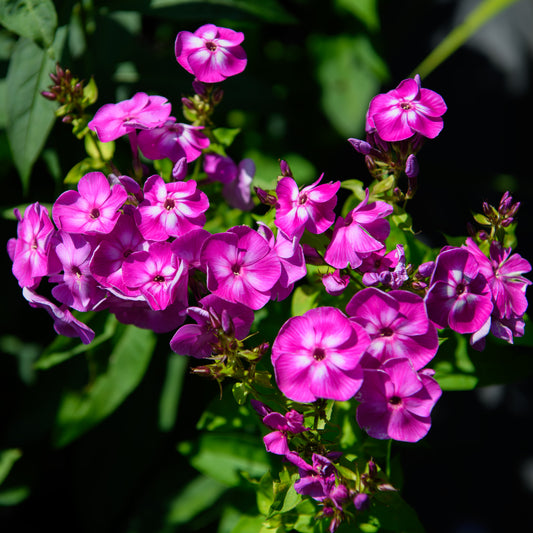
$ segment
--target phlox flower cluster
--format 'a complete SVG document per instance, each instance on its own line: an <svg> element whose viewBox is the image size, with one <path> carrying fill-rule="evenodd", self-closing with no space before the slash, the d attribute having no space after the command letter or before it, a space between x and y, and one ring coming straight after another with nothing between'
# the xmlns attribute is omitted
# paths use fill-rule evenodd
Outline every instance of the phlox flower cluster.
<svg viewBox="0 0 533 533"><path fill-rule="evenodd" d="M373 438L412 442L422 439L431 428L431 413L442 393L430 366L439 348L438 330L446 328L469 335L472 346L482 350L488 333L509 342L523 334L528 280L523 276L532 266L493 237L486 255L472 237L459 247L446 246L434 260L418 266L408 264L403 244L391 243L389 218L399 197L371 195L368 188L358 205L340 217L337 195L342 182L325 180L323 173L314 183L299 187L286 162L280 161L281 173L274 191L256 191L260 201L276 212L254 227L239 224L216 234L206 230L210 204L201 187L217 181L228 206L247 212L256 206L250 190L256 166L250 158L237 163L214 147L210 123L178 124L165 97L137 93L129 100L102 106L88 125L103 143L127 136L131 146L134 176L91 172L81 177L76 190L66 191L57 198L50 213L38 202L27 207L23 215L17 210L17 236L7 243L14 273L30 305L47 310L58 333L90 343L96 334L72 315L72 311L110 311L120 321L160 333L175 331L169 346L175 353L213 362L200 370L221 382L224 375L241 378L239 356L252 366L267 351L267 342L255 351L244 348L258 311L270 302L287 300L312 265L329 297L344 295L346 306L320 305L284 321L271 345L271 359L275 380L288 409L279 413L256 399L252 404L269 430L263 438L266 449L295 465L300 473L294 490L318 501L333 533L343 519L347 505L359 510L368 505L368 494L348 485L335 465L341 454L312 445L312 430L304 415L305 405L323 405L325 401L355 401L355 422ZM433 139L442 129L446 105L439 94L421 87L419 76L402 81L396 89L376 96L367 109L367 141L349 139L356 150L366 156L367 164L378 181L401 170L411 181L403 200L413 193L418 167L415 154L425 139ZM175 44L176 61L194 77L195 98L213 105L220 95L210 86L245 70L244 34L207 23L194 32L179 32ZM518 209L506 192L497 211L485 208L500 229L509 225ZM150 160L168 159L172 164L171 176L146 175L140 157ZM195 160L203 171L201 180L189 178L188 165ZM53 287L42 290L45 277Z"/></svg>

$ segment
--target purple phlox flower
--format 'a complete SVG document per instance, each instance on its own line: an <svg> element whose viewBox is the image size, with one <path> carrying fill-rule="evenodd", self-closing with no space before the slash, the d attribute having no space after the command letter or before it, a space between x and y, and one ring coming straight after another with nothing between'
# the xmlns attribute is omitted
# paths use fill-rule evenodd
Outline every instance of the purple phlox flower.
<svg viewBox="0 0 533 533"><path fill-rule="evenodd" d="M321 276L321 280L324 286L327 293L331 295L336 296L342 294L348 285L350 278L348 274L341 274L340 270L338 268L333 272L329 272Z"/></svg>
<svg viewBox="0 0 533 533"><path fill-rule="evenodd" d="M267 451L278 455L286 455L289 451L287 433L296 434L309 430L303 425L304 419L302 414L294 410L290 410L284 415L277 412L269 412L263 419L263 423L269 427L276 430L264 436L265 447Z"/></svg>
<svg viewBox="0 0 533 533"><path fill-rule="evenodd" d="M244 34L230 29L216 26L212 24L206 24L197 29L194 33L183 31L178 33L175 43L175 53L177 62L187 71L192 74L200 81L206 83L215 83L223 81L228 77L239 74L245 69L247 62L246 54L240 45L244 39Z"/></svg>
<svg viewBox="0 0 533 533"><path fill-rule="evenodd" d="M259 223L258 233L267 239L272 250L276 254L280 261L281 267L281 273L279 279L272 289L272 299L280 301L288 297L292 291L295 282L303 278L307 272L303 251L296 237L290 238L279 229L276 239L269 227L262 223Z"/></svg>
<svg viewBox="0 0 533 533"><path fill-rule="evenodd" d="M111 172L107 177L111 187L118 185L124 188L128 194L130 198L131 203L136 204L141 201L142 201L143 197L142 190L138 182L134 179L128 176L124 175L117 176Z"/></svg>
<svg viewBox="0 0 533 533"><path fill-rule="evenodd" d="M171 107L166 98L159 96L149 96L145 93L139 91L130 99L114 104L106 104L98 110L88 125L89 129L96 132L101 142L109 142L115 140L124 135L134 132L138 129L142 130L155 128L163 125L170 115Z"/></svg>
<svg viewBox="0 0 533 533"><path fill-rule="evenodd" d="M203 168L209 181L218 181L225 184L234 180L237 176L237 166L231 158L214 153L210 153L205 155L203 164Z"/></svg>
<svg viewBox="0 0 533 533"><path fill-rule="evenodd" d="M357 396L360 403L357 408L356 416L359 426L365 430L371 437L379 439L391 439L408 442L416 442L425 436L431 427L430 415L434 405L441 396L442 392L437 382L429 375L423 372L416 372L408 358L395 358L387 361L378 369L366 369L363 384Z"/></svg>
<svg viewBox="0 0 533 533"><path fill-rule="evenodd" d="M319 307L308 311L303 315L290 318L282 327L272 346L272 361L278 386L289 399L299 402L312 402L319 398L333 399L341 401L351 399L361 386L363 375L360 360L370 342L368 335L360 325L352 321L336 308L330 307Z"/></svg>
<svg viewBox="0 0 533 533"><path fill-rule="evenodd" d="M83 344L87 344L91 343L95 335L94 331L82 322L75 318L65 304L59 307L44 297L27 287L23 287L23 296L29 303L31 307L45 309L54 321L54 330L60 335L68 337L79 337Z"/></svg>
<svg viewBox="0 0 533 533"><path fill-rule="evenodd" d="M245 158L237 165L237 174L235 179L223 185L222 193L225 199L231 207L245 211L250 211L254 206L251 190L251 185L256 169L254 161L249 158Z"/></svg>
<svg viewBox="0 0 533 533"><path fill-rule="evenodd" d="M50 274L49 258L50 242L55 229L49 217L48 210L37 202L27 207L22 218L19 211L15 209L15 214L19 220L17 228L17 238L9 240L8 247L8 252L13 263L12 270L21 287L28 287L33 288L38 285L42 277Z"/></svg>
<svg viewBox="0 0 533 533"><path fill-rule="evenodd" d="M379 201L368 203L369 193L367 188L365 199L344 218L338 216L331 241L326 250L324 258L327 264L336 268L346 268L349 263L352 268L358 268L369 253L377 251L384 247L384 242L390 232L389 222L383 218L392 213L393 207L385 202Z"/></svg>
<svg viewBox="0 0 533 533"><path fill-rule="evenodd" d="M450 327L451 329L460 333L473 333L481 329L491 315L493 308L490 288L485 277L482 273L474 255L465 248L449 248L440 253L436 261L428 292L425 299L429 318L440 328Z"/></svg>
<svg viewBox="0 0 533 533"><path fill-rule="evenodd" d="M177 353L198 358L210 357L219 341L217 336L220 331L239 340L244 339L248 334L254 319L254 313L250 308L238 303L229 302L214 295L208 295L199 301L200 307L188 307L187 314L196 321L196 324L186 324L177 331L170 342L171 349Z"/></svg>
<svg viewBox="0 0 533 533"><path fill-rule="evenodd" d="M254 409L262 418L273 411L272 409L262 402L254 399L253 398L249 401Z"/></svg>
<svg viewBox="0 0 533 533"><path fill-rule="evenodd" d="M193 126L188 124L176 122L176 117L169 117L162 126L149 130L139 132L138 139L138 144L144 156L152 160L168 158L175 164L185 156L187 164L198 158L204 149L210 145L210 140L203 132L204 126Z"/></svg>
<svg viewBox="0 0 533 533"><path fill-rule="evenodd" d="M318 501L322 501L326 499L331 491L331 482L326 484L326 480L335 479L336 469L331 460L323 456L316 453L312 454L312 466L305 461L295 452L288 452L285 457L290 462L298 466L300 478L295 482L294 487L296 491L300 494L309 496Z"/></svg>
<svg viewBox="0 0 533 533"><path fill-rule="evenodd" d="M398 244L395 249L398 261L396 265L392 271L384 271L379 274L379 283L385 287L393 289L399 289L409 278L407 271L405 255L403 245Z"/></svg>
<svg viewBox="0 0 533 533"><path fill-rule="evenodd" d="M91 244L81 235L67 233L61 229L57 234L52 245L55 253L62 266L63 274L55 274L49 277L49 282L58 284L52 290L52 295L60 302L79 311L86 311L94 309L105 297L106 293L100 288L90 272L90 262L93 252Z"/></svg>
<svg viewBox="0 0 533 533"><path fill-rule="evenodd" d="M362 264L356 269L363 274L362 281L366 286L373 286L381 283L392 288L400 288L398 287L391 287L396 279L405 281L403 278L405 274L405 254L402 245L397 245L395 248L387 253L385 248L372 252L362 259Z"/></svg>
<svg viewBox="0 0 533 533"><path fill-rule="evenodd" d="M188 265L189 269L194 268L201 270L205 272L205 267L201 261L201 251L204 243L211 234L202 228L196 228L182 235L177 236L172 243L172 249L175 254Z"/></svg>
<svg viewBox="0 0 533 533"><path fill-rule="evenodd" d="M144 200L140 203L137 214L139 230L145 239L149 240L164 241L170 237L176 237L203 226L205 222L205 213L210 205L207 196L197 189L197 185L195 181L165 183L159 175L154 175L146 180L144 187Z"/></svg>
<svg viewBox="0 0 533 533"><path fill-rule="evenodd" d="M337 202L336 194L340 186L340 181L319 185L323 177L323 173L316 182L305 187L300 191L293 177L284 177L277 184L276 191L278 199L275 222L276 226L290 237L295 236L301 237L305 229L315 234L323 233L330 227L335 219L334 209Z"/></svg>
<svg viewBox="0 0 533 533"><path fill-rule="evenodd" d="M418 74L414 79L407 79L402 81L397 88L386 93L375 96L370 103L367 118L367 130L371 132L375 129L380 137L385 141L394 142L406 139L418 133L428 138L435 138L443 128L443 121L442 116L447 110L446 104L439 94L431 90L421 88Z"/></svg>
<svg viewBox="0 0 533 533"><path fill-rule="evenodd" d="M106 234L112 230L119 216L119 210L127 200L128 193L119 183L111 187L105 175L100 172L90 172L82 177L78 184L78 191L70 190L61 194L53 205L53 218L57 227L71 233L78 233L87 235Z"/></svg>
<svg viewBox="0 0 533 533"><path fill-rule="evenodd" d="M428 318L423 299L419 296L411 292L400 290L394 290L386 293L376 288L366 288L356 293L346 307L346 311L350 318L362 326L370 337L371 341L366 353L381 363L395 357L406 357L411 361L415 370L421 369L434 357L438 348L438 338L436 328ZM365 366L370 366L372 362L365 359Z"/></svg>
<svg viewBox="0 0 533 533"><path fill-rule="evenodd" d="M183 323L186 317L187 301L177 300L170 304L163 310L155 310L151 309L146 300L138 301L130 301L112 296L109 299L109 311L115 314L118 321L124 324L132 324L140 328L152 330L156 333L167 333L176 329Z"/></svg>
<svg viewBox="0 0 533 533"><path fill-rule="evenodd" d="M270 299L270 291L279 279L281 272L280 260L271 249L267 240L254 230L246 226L237 226L224 233L215 234L206 240L201 256L201 262L207 266L207 285L210 291L220 297L230 302L241 303L256 310L264 306Z"/></svg>
<svg viewBox="0 0 533 533"><path fill-rule="evenodd" d="M140 290L131 290L125 285L122 275L123 262L134 252L147 249L148 244L139 231L132 215L124 213L120 215L112 232L103 237L93 253L90 265L91 274L100 285L110 290L118 297L135 297L140 295Z"/></svg>
<svg viewBox="0 0 533 533"><path fill-rule="evenodd" d="M492 241L490 248L490 259L483 253L472 239L468 238L466 242L466 247L475 257L481 272L488 282L492 295L492 300L494 305L493 316L499 319L522 317L526 311L528 304L525 294L527 288L532 282L521 275L531 271L531 266L529 262L518 254L511 254L511 248L506 249L497 241Z"/></svg>
<svg viewBox="0 0 533 533"><path fill-rule="evenodd" d="M144 297L152 310L157 311L166 309L171 303L178 301L186 303L187 299L187 272L185 264L173 253L170 242L152 242L147 250L132 252L123 263L122 267L124 284L131 289L138 289Z"/></svg>

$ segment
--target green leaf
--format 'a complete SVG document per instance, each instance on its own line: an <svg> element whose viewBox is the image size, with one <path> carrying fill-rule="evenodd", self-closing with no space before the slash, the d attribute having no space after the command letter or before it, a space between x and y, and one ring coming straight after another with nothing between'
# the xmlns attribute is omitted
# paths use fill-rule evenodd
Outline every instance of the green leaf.
<svg viewBox="0 0 533 533"><path fill-rule="evenodd" d="M87 157L72 167L67 174L64 180L64 183L70 185L76 185L84 175L90 172L95 171L101 171L107 167L106 163L100 159L94 159L91 157Z"/></svg>
<svg viewBox="0 0 533 533"><path fill-rule="evenodd" d="M187 523L200 513L211 507L228 488L224 485L209 477L200 475L187 484L184 488L168 506L169 508L166 520L166 524L173 525Z"/></svg>
<svg viewBox="0 0 533 533"><path fill-rule="evenodd" d="M180 452L190 456L191 465L200 472L228 486L237 486L244 482L239 472L246 472L252 477L260 477L269 469L268 457L262 441L257 435L249 435L241 432L237 433L215 432L217 433L203 433L200 437L198 443L191 448L189 443L181 443L178 448Z"/></svg>
<svg viewBox="0 0 533 533"><path fill-rule="evenodd" d="M232 389L232 393L234 398L238 405L244 405L247 401L248 396L250 391L246 385L242 382L238 382L233 385Z"/></svg>
<svg viewBox="0 0 533 533"><path fill-rule="evenodd" d="M365 197L365 187L363 182L359 180L353 179L348 180L341 181L341 188L347 189L351 191L355 197L360 203Z"/></svg>
<svg viewBox="0 0 533 533"><path fill-rule="evenodd" d="M231 533L259 533L262 529L264 518L263 516L256 516L242 515L237 523L231 531Z"/></svg>
<svg viewBox="0 0 533 533"><path fill-rule="evenodd" d="M424 528L419 520L415 510L404 501L397 492L382 492L375 495L372 499L370 514L374 519L374 524L376 519L380 525L384 530L396 533L424 533Z"/></svg>
<svg viewBox="0 0 533 533"><path fill-rule="evenodd" d="M239 128L224 128L220 127L213 130L212 132L217 142L226 148L230 146L233 142L236 136L240 133L241 129Z"/></svg>
<svg viewBox="0 0 533 533"><path fill-rule="evenodd" d="M378 11L377 0L336 0L337 6L346 10L353 14L357 18L363 22L370 30L378 30L380 25Z"/></svg>
<svg viewBox="0 0 533 533"><path fill-rule="evenodd" d="M48 74L54 70L64 44L66 32L64 27L57 31L53 47L45 51L28 39L20 39L16 45L9 66L7 75L6 100L7 117L6 130L14 162L20 176L24 193L28 191L31 170L44 145L55 120L55 104L41 96L41 91L45 90L49 82Z"/></svg>
<svg viewBox="0 0 533 533"><path fill-rule="evenodd" d="M300 316L317 305L316 301L319 294L317 289L304 285L296 287L293 293L291 305L291 312L292 316Z"/></svg>
<svg viewBox="0 0 533 533"><path fill-rule="evenodd" d="M177 413L181 395L183 382L188 363L188 358L184 356L172 353L168 357L167 369L159 403L159 427L161 431L169 431L173 428L176 421Z"/></svg>
<svg viewBox="0 0 533 533"><path fill-rule="evenodd" d="M390 176L384 180L377 182L372 189L372 194L376 195L385 192L389 190L394 186L395 182L396 181L394 176Z"/></svg>
<svg viewBox="0 0 533 533"><path fill-rule="evenodd" d="M388 76L387 66L373 48L368 36L362 34L354 37L346 35L333 37L321 35L312 36L309 43L317 64L317 77L322 89L322 107L326 115L333 125L341 135L350 136L356 135L364 131L365 116L371 98L378 92L380 85Z"/></svg>
<svg viewBox="0 0 533 533"><path fill-rule="evenodd" d="M84 137L84 143L86 152L90 158L94 160L105 161L109 161L113 158L115 151L115 142L113 141L103 143L97 139L95 135L92 132Z"/></svg>
<svg viewBox="0 0 533 533"><path fill-rule="evenodd" d="M47 47L52 43L57 25L57 14L52 0L3 0L0 4L0 23L8 29L16 34L31 40L42 46Z"/></svg>
<svg viewBox="0 0 533 533"><path fill-rule="evenodd" d="M0 486L8 475L11 469L17 460L22 456L22 452L18 449L12 449L0 450Z"/></svg>
<svg viewBox="0 0 533 533"><path fill-rule="evenodd" d="M53 444L57 447L65 446L77 438L100 422L114 411L138 385L144 375L157 340L153 331L141 329L129 325L121 328L121 332L116 336L116 343L110 355L107 371L96 378L86 390L66 392L59 407L53 435Z"/></svg>

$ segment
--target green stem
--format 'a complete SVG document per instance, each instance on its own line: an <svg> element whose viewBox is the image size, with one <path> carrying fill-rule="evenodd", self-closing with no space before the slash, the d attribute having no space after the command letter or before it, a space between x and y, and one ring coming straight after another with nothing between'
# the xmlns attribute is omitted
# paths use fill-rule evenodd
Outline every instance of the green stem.
<svg viewBox="0 0 533 533"><path fill-rule="evenodd" d="M387 447L386 464L386 471L387 479L390 480L391 472L391 457L392 439L389 439Z"/></svg>
<svg viewBox="0 0 533 533"><path fill-rule="evenodd" d="M416 67L411 75L412 78L418 73L423 79L460 47L482 26L492 18L518 0L484 0L467 16L463 23L454 28L426 58Z"/></svg>

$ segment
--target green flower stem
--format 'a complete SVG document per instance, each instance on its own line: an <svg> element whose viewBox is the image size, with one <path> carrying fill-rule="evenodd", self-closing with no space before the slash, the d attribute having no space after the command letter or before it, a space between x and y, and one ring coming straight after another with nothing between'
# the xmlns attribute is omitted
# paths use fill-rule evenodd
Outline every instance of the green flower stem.
<svg viewBox="0 0 533 533"><path fill-rule="evenodd" d="M485 0L478 5L466 18L463 23L454 28L434 50L415 68L409 77L413 77L418 73L422 79L427 76L459 48L481 27L487 22L503 10L516 2L518 0Z"/></svg>

